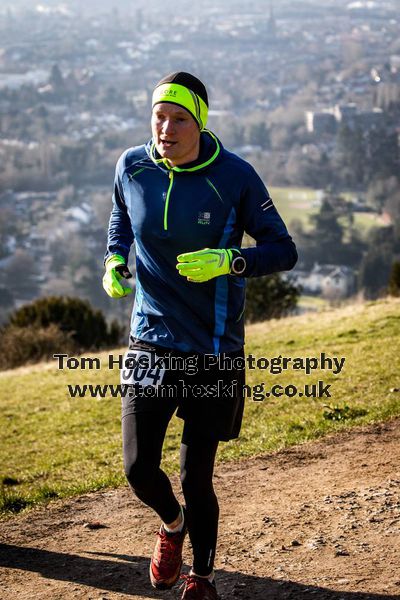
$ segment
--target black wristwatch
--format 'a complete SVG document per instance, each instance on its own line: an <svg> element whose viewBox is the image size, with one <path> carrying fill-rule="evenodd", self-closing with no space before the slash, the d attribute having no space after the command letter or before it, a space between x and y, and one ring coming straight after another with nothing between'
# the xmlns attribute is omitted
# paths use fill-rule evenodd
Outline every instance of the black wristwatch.
<svg viewBox="0 0 400 600"><path fill-rule="evenodd" d="M243 256L239 254L239 255L235 257L232 261L231 266L231 273L237 275L242 275L246 268L246 262Z"/></svg>

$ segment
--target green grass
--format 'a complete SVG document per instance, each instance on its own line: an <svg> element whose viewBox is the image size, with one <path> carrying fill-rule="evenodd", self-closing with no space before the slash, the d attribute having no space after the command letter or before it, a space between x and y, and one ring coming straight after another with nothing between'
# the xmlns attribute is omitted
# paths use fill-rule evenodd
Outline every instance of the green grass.
<svg viewBox="0 0 400 600"><path fill-rule="evenodd" d="M344 368L339 376L320 369L309 375L291 369L275 375L261 369L248 371L248 385L264 384L269 388L274 384L301 386L321 380L332 385L330 399L284 398L268 398L261 402L247 400L241 439L221 444L217 460L224 461L274 451L290 445L314 439L340 428L387 419L400 414L400 393L390 392L391 388L399 388L400 324L400 299L387 299L381 301L361 304L252 325L247 328L246 353L258 358L319 356L323 351L329 356L346 357ZM67 383L118 383L118 371L106 368L108 353L99 354L103 366L102 370L58 370L56 361L0 373L0 510L5 514L15 513L38 503L125 483L121 458L120 413L120 399L70 399L66 387ZM163 466L168 473L177 470L181 421L174 418L166 437Z"/></svg>
<svg viewBox="0 0 400 600"><path fill-rule="evenodd" d="M320 296L313 296L304 294L300 296L298 303L298 307L299 309L316 311L320 311L329 308L329 301L325 299Z"/></svg>
<svg viewBox="0 0 400 600"><path fill-rule="evenodd" d="M310 228L310 224L309 217L318 213L322 193L321 191L308 188L282 187L270 187L269 191L280 214L285 222L290 227L290 223L294 220L300 220L305 228ZM381 218L377 214L357 212L354 215L354 222L355 226L361 233L365 237L372 227L381 227L385 225ZM352 192L343 192L341 195L348 200L353 200L356 195ZM346 224L345 219L342 224Z"/></svg>
<svg viewBox="0 0 400 600"><path fill-rule="evenodd" d="M362 232L362 235L364 235L373 227L384 227L385 225L380 216L374 213L364 213L360 212L354 214L354 224L355 228Z"/></svg>
<svg viewBox="0 0 400 600"><path fill-rule="evenodd" d="M309 216L317 213L319 209L319 205L318 201L320 197L320 191L307 188L290 188L270 187L269 191L274 202L280 214L289 227L292 220L301 220L304 226L309 226Z"/></svg>

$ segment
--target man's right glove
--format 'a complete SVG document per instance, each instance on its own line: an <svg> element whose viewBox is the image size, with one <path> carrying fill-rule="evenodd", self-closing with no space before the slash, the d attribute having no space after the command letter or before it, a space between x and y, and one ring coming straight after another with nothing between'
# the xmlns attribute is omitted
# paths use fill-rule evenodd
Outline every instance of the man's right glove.
<svg viewBox="0 0 400 600"><path fill-rule="evenodd" d="M114 254L107 258L105 264L106 272L103 277L103 288L110 297L115 298L122 298L132 293L132 288L128 287L123 287L120 282L121 278L128 279L132 277L132 275L127 266L124 258L117 254Z"/></svg>

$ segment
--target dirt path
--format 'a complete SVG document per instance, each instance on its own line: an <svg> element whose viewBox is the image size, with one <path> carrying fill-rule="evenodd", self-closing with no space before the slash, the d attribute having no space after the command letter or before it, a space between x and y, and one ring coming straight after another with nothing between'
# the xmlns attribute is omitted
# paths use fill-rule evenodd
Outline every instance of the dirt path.
<svg viewBox="0 0 400 600"><path fill-rule="evenodd" d="M221 518L217 565L218 588L222 599L280 600L285 599L357 600L400 598L400 418L385 424L350 431L264 457L217 467L215 484L221 507ZM51 600L93 599L100 600L163 598L173 600L180 598L178 587L163 593L154 591L147 582L148 558L151 552L158 520L125 489L96 493L19 516L0 525L0 600L46 599ZM84 524L94 520L102 522L106 528L90 530ZM190 564L190 547L185 545L185 571Z"/></svg>

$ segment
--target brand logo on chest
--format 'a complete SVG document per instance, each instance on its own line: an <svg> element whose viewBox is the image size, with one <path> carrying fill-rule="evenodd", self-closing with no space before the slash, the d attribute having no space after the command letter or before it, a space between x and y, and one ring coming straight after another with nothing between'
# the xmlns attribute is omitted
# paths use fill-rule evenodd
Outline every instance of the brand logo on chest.
<svg viewBox="0 0 400 600"><path fill-rule="evenodd" d="M210 224L211 214L210 212L199 212L198 215L198 219L197 223L201 225L208 225Z"/></svg>

